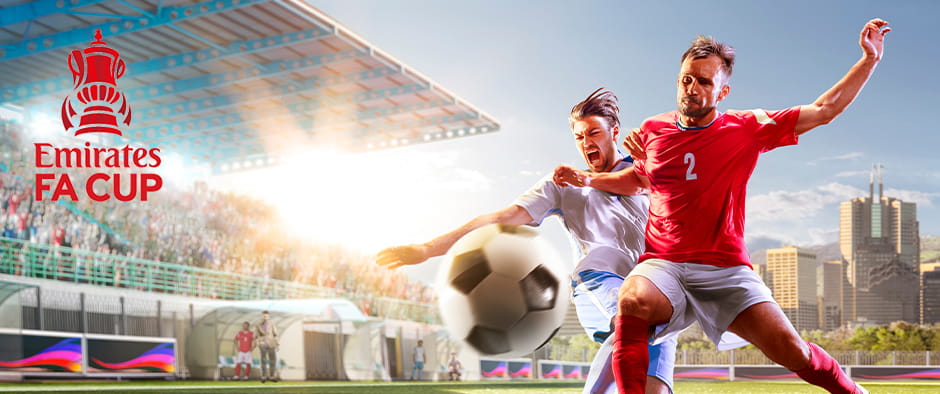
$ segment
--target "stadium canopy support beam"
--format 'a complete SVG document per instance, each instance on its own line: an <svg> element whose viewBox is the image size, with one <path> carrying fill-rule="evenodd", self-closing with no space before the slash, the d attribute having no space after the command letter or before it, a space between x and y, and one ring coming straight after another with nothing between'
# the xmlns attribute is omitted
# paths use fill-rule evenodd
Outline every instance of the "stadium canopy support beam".
<svg viewBox="0 0 940 394"><path fill-rule="evenodd" d="M229 127L241 126L274 118L293 118L304 117L296 126L302 129L310 129L314 127L314 120L305 117L311 116L319 118L318 123L329 123L337 118L336 114L318 117L324 113L317 114L311 112L334 106L388 98L390 97L413 94L424 89L423 85L408 85L406 86L349 94L333 98L326 97L293 103L273 111L269 111L265 114L245 113L235 113L212 116L199 119L170 123L152 127L139 129L142 138L137 138L141 143L152 144L166 141L179 143L203 139L212 134L193 135L197 133L204 133ZM359 120L368 120L378 117L372 114L382 110L369 110L362 113L356 113ZM401 106L414 110L433 108L420 102L409 106ZM402 113L393 107L388 107L387 114ZM189 138L178 139L178 137L193 136ZM206 146L210 146L209 141L205 141Z"/></svg>
<svg viewBox="0 0 940 394"><path fill-rule="evenodd" d="M127 66L129 73L128 77L134 78L156 72L165 72L180 67L196 65L212 61L249 54L265 50L311 41L321 40L333 34L320 28L314 28L257 39L231 42L224 50L213 48L197 50L149 60L132 63ZM55 93L64 92L73 88L72 76L64 76L7 87L0 89L0 102L21 102Z"/></svg>
<svg viewBox="0 0 940 394"><path fill-rule="evenodd" d="M151 16L142 15L134 20L112 21L32 38L8 45L0 55L0 62L14 59L55 49L68 48L87 43L92 41L96 30L101 30L106 37L114 36L153 28L230 10L266 2L272 0L211 0L179 7L165 7L159 10L159 13Z"/></svg>
<svg viewBox="0 0 940 394"><path fill-rule="evenodd" d="M96 4L107 0L71 0L67 1L59 0L38 0L30 2L16 5L0 10L0 27L3 27L23 22L27 22L35 19L60 13L65 13L77 8Z"/></svg>
<svg viewBox="0 0 940 394"><path fill-rule="evenodd" d="M380 68L325 77L312 78L300 83L299 89L295 84L284 84L273 86L263 91L253 91L251 96L237 95L217 95L204 98L187 100L160 105L135 109L135 124L142 124L155 121L164 121L169 115L187 115L207 111L225 109L229 107L244 105L261 102L271 99L277 99L299 94L318 94L330 88L354 82L361 82L383 78L395 74L394 70L386 68ZM137 138L141 138L144 134L140 133Z"/></svg>

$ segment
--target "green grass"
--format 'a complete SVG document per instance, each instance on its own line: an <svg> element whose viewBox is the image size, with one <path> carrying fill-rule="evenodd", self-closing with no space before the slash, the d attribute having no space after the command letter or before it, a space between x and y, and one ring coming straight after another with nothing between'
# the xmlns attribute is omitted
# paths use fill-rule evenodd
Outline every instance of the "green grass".
<svg viewBox="0 0 940 394"><path fill-rule="evenodd" d="M580 393L581 383L577 382L428 382L364 383L342 382L284 382L273 384L262 384L258 382L197 382L193 381L177 382L136 382L90 381L69 382L51 381L47 382L13 383L0 384L0 392L14 392L18 393L59 391L73 393L276 393L363 393L370 394L393 393L411 394L420 393L511 393L525 394L548 393ZM826 393L820 389L801 382L677 382L676 393L730 394L773 393ZM940 382L879 382L863 382L864 386L873 393L905 394L910 393L940 393Z"/></svg>

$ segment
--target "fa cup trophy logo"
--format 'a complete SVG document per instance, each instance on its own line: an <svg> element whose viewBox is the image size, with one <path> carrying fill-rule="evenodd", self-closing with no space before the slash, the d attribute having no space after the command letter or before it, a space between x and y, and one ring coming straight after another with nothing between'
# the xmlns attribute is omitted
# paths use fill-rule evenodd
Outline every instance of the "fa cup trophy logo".
<svg viewBox="0 0 940 394"><path fill-rule="evenodd" d="M119 127L119 123L129 127L131 120L131 111L124 94L118 91L116 81L125 73L125 63L120 57L119 53L102 41L101 30L96 30L95 41L83 50L73 50L68 57L68 64L73 77L74 87L72 93L64 99L61 112L63 124L67 132L74 129L76 135L99 132L123 135Z"/></svg>

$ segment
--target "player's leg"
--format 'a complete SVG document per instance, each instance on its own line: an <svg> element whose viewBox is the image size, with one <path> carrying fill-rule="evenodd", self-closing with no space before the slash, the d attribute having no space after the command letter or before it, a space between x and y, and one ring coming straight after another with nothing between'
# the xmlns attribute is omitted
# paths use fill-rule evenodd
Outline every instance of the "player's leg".
<svg viewBox="0 0 940 394"><path fill-rule="evenodd" d="M573 300L580 323L590 337L602 345L593 361L584 386L583 393L617 393L616 382L612 368L613 338L611 334L613 318L617 315L618 294L624 281L623 277L614 273L604 271L591 270L578 273L579 282L573 282ZM646 393L671 393L672 363L662 362L651 364L647 374L659 379L647 379ZM650 353L667 357L672 354L674 360L674 341L672 349L666 353L650 347ZM667 380L658 375L668 376Z"/></svg>
<svg viewBox="0 0 940 394"><path fill-rule="evenodd" d="M742 311L729 327L730 330L758 347L769 359L796 373L807 382L821 387L832 393L843 393L850 394L864 392L842 370L837 361L815 344L805 341L801 338L778 305L772 302L764 302L752 306Z"/></svg>
<svg viewBox="0 0 940 394"><path fill-rule="evenodd" d="M234 376L236 380L239 376L241 372L241 362L238 360L236 360L235 367Z"/></svg>
<svg viewBox="0 0 940 394"><path fill-rule="evenodd" d="M244 375L243 380L248 380L250 373L252 364L251 355L250 353L247 353L247 359L245 365L245 371Z"/></svg>
<svg viewBox="0 0 940 394"><path fill-rule="evenodd" d="M655 345L649 346L649 364L647 375L646 394L671 394L673 386L673 377L676 357L677 335L671 335L667 340Z"/></svg>
<svg viewBox="0 0 940 394"><path fill-rule="evenodd" d="M835 393L854 393L856 388L855 384L843 374L837 363L821 350L811 350L816 345L808 345L800 337L773 298L770 290L749 266L719 267L703 265L689 265L687 269L686 286L689 301L706 334L723 350L743 345L745 340L755 345L773 361L797 373L806 380ZM735 336L739 343L728 340Z"/></svg>

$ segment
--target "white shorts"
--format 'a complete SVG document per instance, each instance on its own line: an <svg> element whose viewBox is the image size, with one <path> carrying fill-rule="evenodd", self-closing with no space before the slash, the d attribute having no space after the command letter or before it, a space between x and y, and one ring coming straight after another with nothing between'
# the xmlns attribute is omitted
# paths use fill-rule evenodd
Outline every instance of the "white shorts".
<svg viewBox="0 0 940 394"><path fill-rule="evenodd" d="M252 353L250 352L238 352L237 356L235 358L235 364L245 363L251 365L252 363Z"/></svg>
<svg viewBox="0 0 940 394"><path fill-rule="evenodd" d="M728 331L728 327L739 314L749 307L762 302L775 302L771 291L749 266L721 267L691 263L676 263L660 259L651 259L638 264L627 277L641 276L651 281L669 300L673 308L670 322L656 326L652 344L661 343L672 334L680 332L697 320L710 340L715 343L719 350L727 350L747 345L747 341Z"/></svg>

